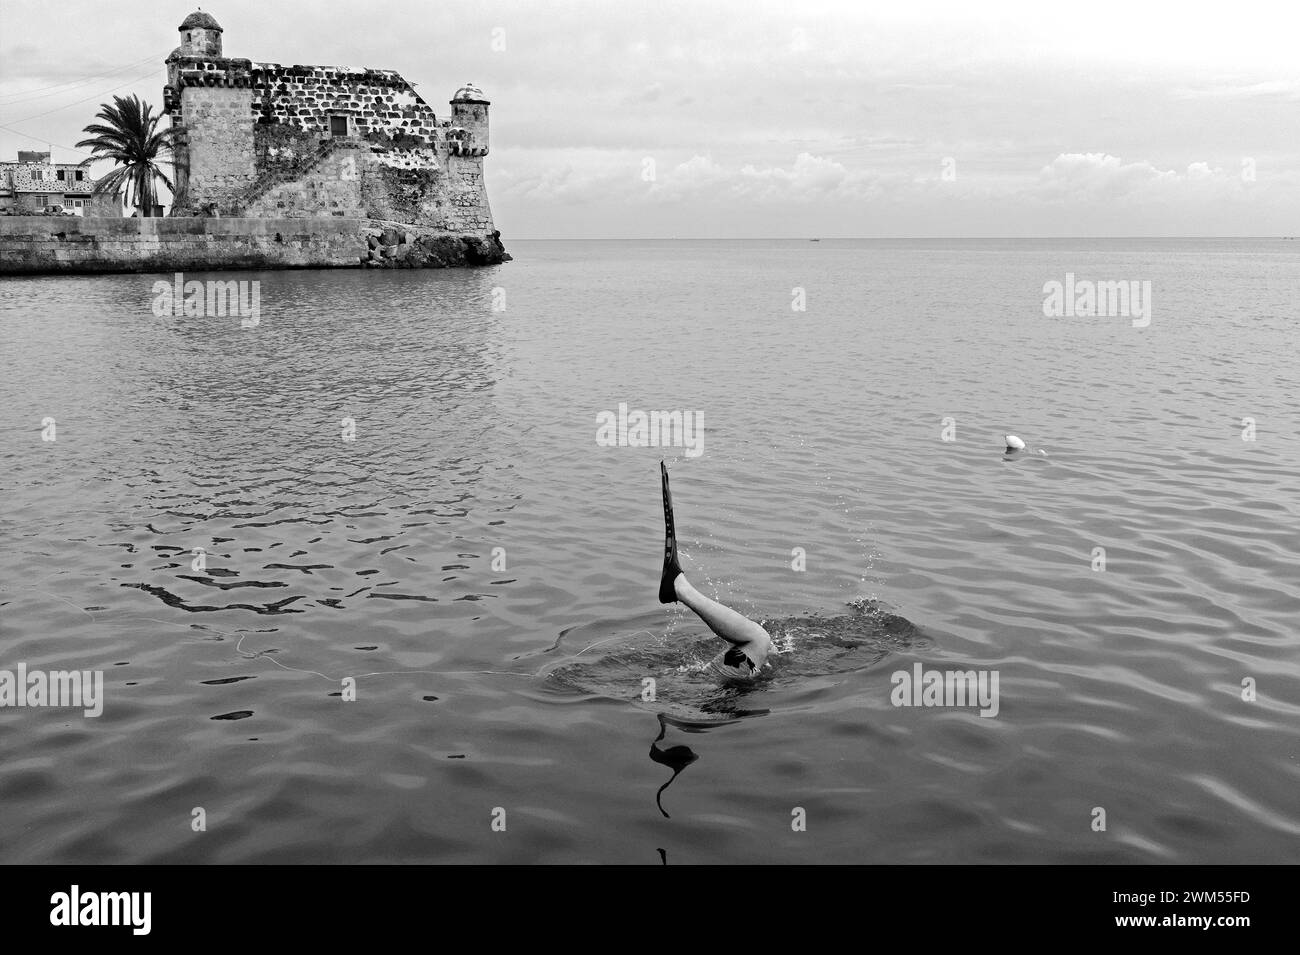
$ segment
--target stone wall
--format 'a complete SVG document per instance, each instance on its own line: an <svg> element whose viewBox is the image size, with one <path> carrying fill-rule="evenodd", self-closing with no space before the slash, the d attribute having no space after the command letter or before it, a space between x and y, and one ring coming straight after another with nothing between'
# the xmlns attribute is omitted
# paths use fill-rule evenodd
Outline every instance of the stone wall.
<svg viewBox="0 0 1300 955"><path fill-rule="evenodd" d="M496 264L509 259L496 236L450 236L383 221L360 218L91 218L36 216L0 216L0 274L27 274L348 267L448 267ZM410 246L406 255L382 254L383 247Z"/></svg>
<svg viewBox="0 0 1300 955"><path fill-rule="evenodd" d="M253 128L251 178L245 161L249 152L242 143L225 142L221 154L234 157L244 171L213 177L204 166L202 183L186 194L187 204L178 204L178 213L200 214L213 211L222 216L291 218L326 217L374 218L421 226L451 235L466 234L489 235L495 229L484 182L482 157L440 154L434 150L386 151L358 139L321 139L286 124L260 125ZM213 140L200 130L207 143Z"/></svg>
<svg viewBox="0 0 1300 955"><path fill-rule="evenodd" d="M433 110L396 71L318 66L283 66L273 63L252 63L254 82L259 91L258 114L266 122L289 123L324 136L330 135L330 116L349 116L352 128L348 134L381 142L402 137L412 146L431 147L437 139L439 123Z"/></svg>
<svg viewBox="0 0 1300 955"><path fill-rule="evenodd" d="M370 156L363 144L332 141L328 148L285 163L289 169L277 174L281 167L281 162L269 162L262 166L262 174L273 176L263 193L250 195L241 209L241 215L286 218L332 217L367 218L377 215L387 219L382 210L370 208L362 196L362 171Z"/></svg>
<svg viewBox="0 0 1300 955"><path fill-rule="evenodd" d="M455 103L450 121L441 121L409 83L394 71L320 66L284 66L241 59L177 53L169 57L165 103L174 123L185 132L177 154L177 195L173 216L370 218L398 222L449 235L490 236L495 230L483 176L487 142L487 101ZM346 119L346 134L330 129L333 116Z"/></svg>
<svg viewBox="0 0 1300 955"><path fill-rule="evenodd" d="M122 218L124 214L124 207L121 198L115 195L101 193L97 195L92 195L88 201L84 215L91 217Z"/></svg>
<svg viewBox="0 0 1300 955"><path fill-rule="evenodd" d="M175 208L201 213L214 203L222 214L233 215L240 196L252 186L257 177L254 144L254 120L251 111L253 91L247 88L231 87L196 87L183 89L181 96L185 121L185 145L178 151Z"/></svg>
<svg viewBox="0 0 1300 955"><path fill-rule="evenodd" d="M481 158L453 156L447 158L447 189L450 208L446 226L449 231L477 233L489 232L494 229L493 221L483 177L483 162Z"/></svg>

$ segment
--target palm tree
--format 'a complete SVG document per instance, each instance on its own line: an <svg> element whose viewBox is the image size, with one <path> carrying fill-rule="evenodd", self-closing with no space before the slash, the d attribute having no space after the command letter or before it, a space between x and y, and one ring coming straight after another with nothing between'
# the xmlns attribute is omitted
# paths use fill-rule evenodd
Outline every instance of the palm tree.
<svg viewBox="0 0 1300 955"><path fill-rule="evenodd" d="M115 105L103 104L96 118L104 121L84 128L92 137L78 142L75 148L90 148L95 155L81 164L85 165L100 159L107 159L116 162L116 168L97 182L93 190L94 194L124 195L129 203L140 208L142 216L152 216L156 197L155 180L160 180L171 190L173 184L158 164L172 162L161 156L171 153L178 131L175 127L156 130L161 114L153 115L151 106L134 95L129 98L115 95Z"/></svg>

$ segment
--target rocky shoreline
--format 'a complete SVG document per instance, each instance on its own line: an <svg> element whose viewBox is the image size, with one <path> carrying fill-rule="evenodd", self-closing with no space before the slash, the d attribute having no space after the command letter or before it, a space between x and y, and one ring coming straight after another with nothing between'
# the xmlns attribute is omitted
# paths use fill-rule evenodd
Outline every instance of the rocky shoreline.
<svg viewBox="0 0 1300 955"><path fill-rule="evenodd" d="M493 265L512 260L512 256L506 252L498 230L486 237L458 236L423 234L409 227L391 226L383 228L365 228L368 251L360 263L366 268L449 268Z"/></svg>

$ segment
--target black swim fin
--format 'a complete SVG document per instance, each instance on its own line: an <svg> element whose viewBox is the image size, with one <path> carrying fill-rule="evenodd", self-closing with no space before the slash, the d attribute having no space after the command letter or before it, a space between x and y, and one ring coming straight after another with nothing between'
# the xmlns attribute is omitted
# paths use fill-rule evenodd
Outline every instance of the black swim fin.
<svg viewBox="0 0 1300 955"><path fill-rule="evenodd" d="M664 561L659 594L660 603L672 603L677 601L674 585L674 581L681 572L678 556L674 522L674 516L668 474L665 464L661 460L662 492L666 534Z"/></svg>

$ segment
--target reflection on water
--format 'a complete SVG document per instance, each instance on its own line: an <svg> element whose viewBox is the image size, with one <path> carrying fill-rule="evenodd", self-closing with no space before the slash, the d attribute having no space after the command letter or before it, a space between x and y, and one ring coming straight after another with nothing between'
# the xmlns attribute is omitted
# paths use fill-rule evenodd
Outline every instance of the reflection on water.
<svg viewBox="0 0 1300 955"><path fill-rule="evenodd" d="M0 859L7 862L852 861L1287 862L1300 850L1295 758L1300 712L1297 445L1292 372L1300 256L1290 243L1260 241L523 243L508 267L458 272L286 272L224 276L261 281L262 323L152 316L152 275L0 281L0 665L104 671L104 716L85 720L56 709L0 710ZM720 646L692 617L656 604L662 530L657 467L664 450L598 446L595 416L620 405L703 413L706 453L668 461L689 471L690 501L679 501L685 569L701 590L767 625L783 650L755 686L722 688L701 669ZM1066 272L1150 278L1156 303L1150 326L1042 317L1041 285ZM998 670L1002 705L993 720L966 710L892 707L890 673L920 663L931 669ZM1007 432L1051 453L1002 459ZM790 318L790 287L809 289L809 313ZM196 805L214 822L199 838L188 826ZM790 832L791 806L807 809L808 831ZM1109 832L1088 827L1094 806L1108 808ZM508 809L507 833L488 828L494 806ZM509 311L491 310L496 286L509 287ZM57 441L41 441L43 419L57 420Z"/></svg>
<svg viewBox="0 0 1300 955"><path fill-rule="evenodd" d="M664 808L662 801L664 792L684 769L700 757L686 745L660 746L666 733L670 720L663 714L659 714L660 733L652 743L649 754L652 761L668 767L672 771L672 775L656 792L655 796L657 805L664 818L670 818L669 814Z"/></svg>

